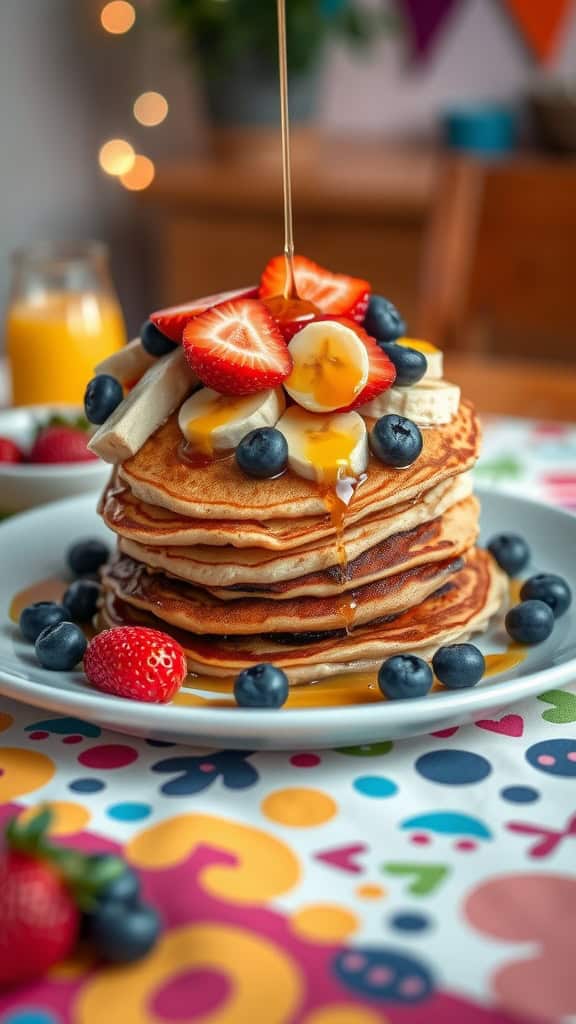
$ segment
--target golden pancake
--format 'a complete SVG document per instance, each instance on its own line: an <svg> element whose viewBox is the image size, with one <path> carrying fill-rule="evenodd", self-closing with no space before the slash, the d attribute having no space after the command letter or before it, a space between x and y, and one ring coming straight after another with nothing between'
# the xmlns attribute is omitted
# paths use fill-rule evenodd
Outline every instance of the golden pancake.
<svg viewBox="0 0 576 1024"><path fill-rule="evenodd" d="M451 577L450 584L423 602L390 621L358 628L336 641L331 636L303 646L289 646L261 638L235 638L229 641L216 638L202 638L172 627L170 632L185 649L190 670L196 673L221 677L234 676L243 669L259 662L272 662L286 672L293 685L345 672L375 670L387 656L411 650L429 659L439 646L463 639L484 628L504 601L508 586L507 579L486 551L475 548L468 556L465 566ZM104 628L127 624L143 624L162 629L166 626L160 619L123 602L105 587L104 602L99 614L99 627Z"/></svg>
<svg viewBox="0 0 576 1024"><path fill-rule="evenodd" d="M321 490L315 482L303 478L290 471L275 479L257 480L243 474L232 457L193 467L187 463L182 453L183 440L175 413L154 433L136 454L119 467L119 477L128 484L133 494L145 502L194 518L202 517L233 520L239 525L246 520L262 521L325 515L327 506ZM371 455L366 477L356 490L344 516L346 524L357 522L365 516L416 498L424 491L472 467L477 457L480 443L480 428L471 403L462 402L456 416L449 425L423 430L423 452L410 467L400 470L385 466Z"/></svg>
<svg viewBox="0 0 576 1024"><path fill-rule="evenodd" d="M220 599L229 600L257 594L279 600L291 597L336 594L413 566L457 556L472 546L477 538L479 506L475 498L471 497L451 506L444 514L408 530L394 533L379 543L374 543L380 532L378 523L353 527L346 535L347 565L333 564L338 556L331 538L316 547L299 549L283 556L255 549L209 548L173 548L147 547L122 539L118 542L120 551L152 569L201 586Z"/></svg>
<svg viewBox="0 0 576 1024"><path fill-rule="evenodd" d="M180 557L180 552L174 549L186 547L189 566L186 578L196 583L216 583L219 587L256 579L256 573L264 573L264 579L286 579L287 572L295 575L336 564L338 557L334 526L329 516L294 519L269 519L267 523L242 522L242 526L223 520L187 520L165 509L153 510L152 506L140 503L123 486L112 483L108 488L98 510L109 527L124 540L134 542L138 547L125 546L126 553L153 566L164 567L161 559L166 555L171 561ZM471 473L463 473L426 490L418 499L365 517L361 522L342 527L341 541L349 558L354 558L380 541L434 518L472 493ZM172 519L171 523L156 524L152 532L150 512L157 511ZM306 557L296 568L291 559L293 550ZM289 556L285 567L278 562L279 554ZM175 541L171 530L179 532ZM160 553L155 555L153 548L158 548ZM271 568L276 563L280 566L275 570Z"/></svg>
<svg viewBox="0 0 576 1024"><path fill-rule="evenodd" d="M265 633L335 630L356 627L391 614L396 614L422 601L441 586L462 565L459 560L449 559L416 567L357 588L344 597L340 595L289 598L281 602L253 596L225 602L211 596L205 591L161 574L150 574L143 565L125 556L119 555L104 569L103 582L123 601L150 612L171 625L202 635L249 635Z"/></svg>
<svg viewBox="0 0 576 1024"><path fill-rule="evenodd" d="M266 551L285 552L295 549L316 547L318 541L329 538L333 560L315 566L333 565L337 555L334 523L329 515L291 519L276 519L263 522L243 520L241 526L236 522L220 519L193 519L146 503L135 497L125 483L113 477L102 495L98 509L107 526L121 537L147 547L195 547L199 561L211 566L216 558L217 565L246 558L246 564L266 566ZM357 524L350 526L344 523L343 540L347 547L366 535L372 543L435 517L451 505L472 493L472 479L469 471L448 479L409 500L386 510L367 515ZM244 555L217 552L214 548L228 546L238 549L255 548L265 550ZM350 558L361 552L359 547L351 552Z"/></svg>
<svg viewBox="0 0 576 1024"><path fill-rule="evenodd" d="M443 515L403 533L395 534L348 562L345 567L337 565L293 579L288 579L273 583L250 586L239 584L229 588L204 586L208 592L222 600L229 600L258 593L270 599L279 600L303 596L322 596L345 593L354 588L414 567L457 557L472 547L479 534L479 503L473 496L447 510Z"/></svg>

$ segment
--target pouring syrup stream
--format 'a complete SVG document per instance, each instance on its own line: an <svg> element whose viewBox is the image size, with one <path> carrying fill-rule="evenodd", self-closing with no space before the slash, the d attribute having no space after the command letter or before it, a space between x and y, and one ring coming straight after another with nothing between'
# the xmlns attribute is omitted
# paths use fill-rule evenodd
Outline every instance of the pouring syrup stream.
<svg viewBox="0 0 576 1024"><path fill-rule="evenodd" d="M282 154L283 194L284 216L284 251L286 270L286 275L283 295L285 300L298 300L298 295L295 281L294 268L294 248L293 225L290 136L288 89L286 22L286 11L285 0L277 0L279 64Z"/></svg>
<svg viewBox="0 0 576 1024"><path fill-rule="evenodd" d="M288 86L286 20L286 0L277 0L278 42L282 156L284 226L284 254L286 271L283 295L284 303L294 304L293 308L300 309L302 319L311 319L317 311L312 305L301 300L297 291L294 269L294 242L292 196L291 157ZM339 467L333 480L328 480L323 489L324 502L331 517L335 531L339 566L344 579L347 572L347 555L344 540L344 519L347 503L343 502L339 493L338 486L343 471ZM353 599L344 598L341 613L343 623L348 632L353 623L356 604ZM275 310L278 314L282 307L278 305Z"/></svg>

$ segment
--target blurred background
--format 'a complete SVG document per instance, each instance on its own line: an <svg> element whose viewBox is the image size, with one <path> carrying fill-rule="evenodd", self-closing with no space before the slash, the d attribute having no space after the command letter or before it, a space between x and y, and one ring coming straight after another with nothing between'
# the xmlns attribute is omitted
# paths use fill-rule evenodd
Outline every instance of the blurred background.
<svg viewBox="0 0 576 1024"><path fill-rule="evenodd" d="M401 308L413 336L424 336L448 349L506 360L542 359L570 364L576 357L576 317L573 289L576 224L576 7L571 0L287 0L294 140L294 176L297 249L333 269L366 277ZM255 281L268 259L282 247L274 0L2 0L0 7L0 304L8 308L13 249L39 241L100 239L110 246L113 279L131 336L152 308ZM513 407L513 377L503 377Z"/></svg>

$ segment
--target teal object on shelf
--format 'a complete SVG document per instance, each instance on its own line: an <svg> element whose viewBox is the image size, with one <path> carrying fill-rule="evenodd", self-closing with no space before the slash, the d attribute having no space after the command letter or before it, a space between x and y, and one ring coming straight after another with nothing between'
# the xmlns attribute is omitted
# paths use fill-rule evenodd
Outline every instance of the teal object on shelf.
<svg viewBox="0 0 576 1024"><path fill-rule="evenodd" d="M442 115L443 137L449 148L494 157L508 153L515 148L517 120L514 111L506 107L486 105L472 105L449 109Z"/></svg>

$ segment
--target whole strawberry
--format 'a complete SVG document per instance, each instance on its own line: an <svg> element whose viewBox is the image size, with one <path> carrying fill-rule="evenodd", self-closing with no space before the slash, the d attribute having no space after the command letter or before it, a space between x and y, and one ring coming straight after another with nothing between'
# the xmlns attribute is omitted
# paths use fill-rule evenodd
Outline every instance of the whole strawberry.
<svg viewBox="0 0 576 1024"><path fill-rule="evenodd" d="M46 860L9 848L0 861L0 987L16 984L43 974L50 967L69 956L77 941L80 915L70 890L57 870Z"/></svg>
<svg viewBox="0 0 576 1024"><path fill-rule="evenodd" d="M47 464L80 462L93 460L98 457L87 449L88 435L84 430L75 427L62 425L50 425L40 430L29 456L29 462Z"/></svg>
<svg viewBox="0 0 576 1024"><path fill-rule="evenodd" d="M20 463L25 459L22 451L16 443L12 439L5 437L0 437L0 463L5 464L9 463L14 464Z"/></svg>
<svg viewBox="0 0 576 1024"><path fill-rule="evenodd" d="M97 689L110 694L144 702L163 703L170 701L183 683L187 673L187 662L182 647L166 633L146 627L123 626L103 631L91 640L84 656L84 670L89 681Z"/></svg>
<svg viewBox="0 0 576 1024"><path fill-rule="evenodd" d="M82 861L74 852L51 847L46 837L52 818L52 811L45 809L24 822L16 818L11 821L6 831L4 848L0 860L0 988L36 977L71 953L77 941L80 919L75 883L82 873L78 868Z"/></svg>

